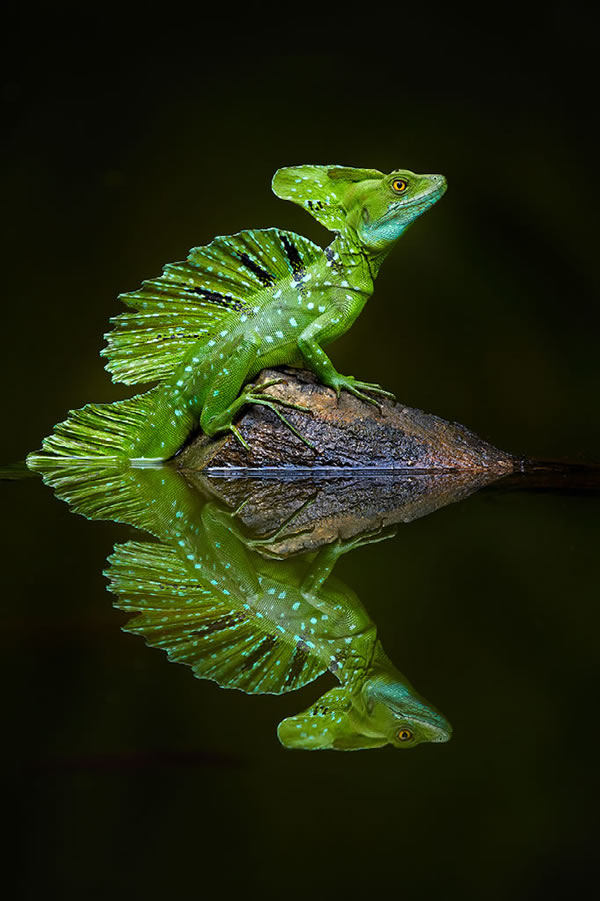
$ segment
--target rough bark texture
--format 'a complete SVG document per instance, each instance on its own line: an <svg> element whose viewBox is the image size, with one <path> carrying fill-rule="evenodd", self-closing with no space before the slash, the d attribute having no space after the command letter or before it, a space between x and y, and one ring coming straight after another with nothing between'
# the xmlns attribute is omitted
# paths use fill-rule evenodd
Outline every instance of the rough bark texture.
<svg viewBox="0 0 600 901"><path fill-rule="evenodd" d="M315 448L309 447L281 422L271 409L258 405L247 406L237 425L251 451L246 450L231 433L214 440L202 434L190 443L176 459L179 469L202 471L240 469L308 469L455 470L481 471L500 474L514 470L518 463L515 458L483 441L463 426L383 398L378 406L366 403L343 391L338 401L334 391L321 385L312 373L302 370L284 368L263 370L255 383L279 379L284 380L266 389L264 396L277 398L309 408L310 412L303 412L277 405L282 413Z"/></svg>
<svg viewBox="0 0 600 901"><path fill-rule="evenodd" d="M396 526L427 515L448 504L463 500L482 487L502 477L497 474L480 471L414 473L348 474L336 476L310 474L278 476L232 474L228 476L200 472L184 471L185 479L204 494L237 511L236 518L253 538L262 539L256 550L267 555L285 557L314 550L337 541L359 540L376 535L383 538L393 534Z"/></svg>

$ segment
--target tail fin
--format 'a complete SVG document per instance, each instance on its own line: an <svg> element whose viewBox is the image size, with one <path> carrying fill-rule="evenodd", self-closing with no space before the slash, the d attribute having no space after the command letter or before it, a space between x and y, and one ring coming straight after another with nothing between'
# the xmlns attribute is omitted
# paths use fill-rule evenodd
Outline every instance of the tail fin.
<svg viewBox="0 0 600 901"><path fill-rule="evenodd" d="M28 468L24 460L16 463L5 464L0 467L0 481L10 481L26 479L34 476L33 475Z"/></svg>
<svg viewBox="0 0 600 901"><path fill-rule="evenodd" d="M119 460L135 458L140 439L146 436L150 437L155 429L152 416L156 409L158 386L144 394L126 400L105 404L89 404L78 410L70 411L68 419L56 425L52 434L43 440L41 450L29 454L26 461L31 469L42 469L47 461L71 463L74 459L98 461L105 459ZM187 430L178 445L172 449L166 447L163 456L155 459L165 459L172 455L185 440Z"/></svg>

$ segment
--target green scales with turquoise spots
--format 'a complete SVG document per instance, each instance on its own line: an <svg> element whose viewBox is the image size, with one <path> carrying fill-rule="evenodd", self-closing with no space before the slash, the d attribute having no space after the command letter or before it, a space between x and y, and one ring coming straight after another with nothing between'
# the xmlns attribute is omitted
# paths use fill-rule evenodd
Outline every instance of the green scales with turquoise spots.
<svg viewBox="0 0 600 901"><path fill-rule="evenodd" d="M139 290L121 296L131 310L116 317L103 354L114 380L130 384L158 381L158 385L140 396L109 404L91 404L73 412L43 441L42 451L28 456L32 467L42 458L110 458L160 462L173 456L198 426L210 436L230 430L245 444L235 425L236 416L246 403L267 405L297 433L284 415L285 403L263 392L272 383L243 387L266 366L308 366L323 383L339 393L343 389L373 404L372 394L388 394L378 386L339 374L322 348L349 329L373 291L374 280L386 255L407 227L441 197L447 187L444 177L397 170L387 175L376 170L328 166L299 166L277 170L272 183L275 195L300 204L337 237L325 250L300 235L278 229L248 230L193 249L185 262L166 265L161 277L146 281Z"/></svg>

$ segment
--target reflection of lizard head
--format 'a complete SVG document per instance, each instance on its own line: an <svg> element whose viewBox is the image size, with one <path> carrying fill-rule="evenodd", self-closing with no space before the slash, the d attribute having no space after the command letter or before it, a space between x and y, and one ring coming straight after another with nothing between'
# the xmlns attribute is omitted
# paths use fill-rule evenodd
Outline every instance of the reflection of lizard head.
<svg viewBox="0 0 600 901"><path fill-rule="evenodd" d="M423 742L444 742L449 740L452 731L450 725L438 711L415 691L390 662L378 643L376 654L377 663L359 689L353 693L346 687L333 688L303 713L283 720L278 729L278 737L285 747L300 749L355 750L378 747L389 744L399 748L409 748Z"/></svg>
<svg viewBox="0 0 600 901"><path fill-rule="evenodd" d="M377 170L352 168L337 166L297 166L278 170L273 179L273 189L277 196L299 204L327 228L355 235L361 245L376 254L387 251L410 224L430 207L446 192L446 179L441 175L419 175L402 168L385 174Z"/></svg>

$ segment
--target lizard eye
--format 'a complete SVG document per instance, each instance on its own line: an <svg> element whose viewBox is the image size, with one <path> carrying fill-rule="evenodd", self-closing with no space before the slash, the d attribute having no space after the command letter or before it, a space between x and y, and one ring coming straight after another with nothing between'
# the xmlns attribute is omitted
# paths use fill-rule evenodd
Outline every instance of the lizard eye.
<svg viewBox="0 0 600 901"><path fill-rule="evenodd" d="M413 733L408 729L401 729L398 734L398 739L402 742L409 741L413 738Z"/></svg>
<svg viewBox="0 0 600 901"><path fill-rule="evenodd" d="M397 178L392 182L392 186L393 190L397 193L403 193L409 185L405 180Z"/></svg>

